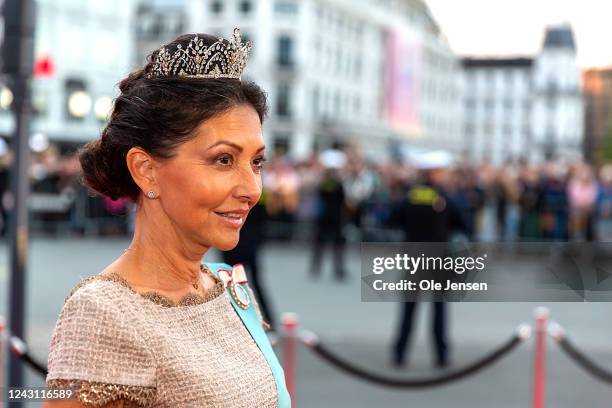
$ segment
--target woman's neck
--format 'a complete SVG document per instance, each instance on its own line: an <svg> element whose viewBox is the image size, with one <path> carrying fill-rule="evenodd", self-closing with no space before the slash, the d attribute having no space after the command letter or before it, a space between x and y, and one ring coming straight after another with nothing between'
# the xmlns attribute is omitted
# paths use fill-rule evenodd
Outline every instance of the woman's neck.
<svg viewBox="0 0 612 408"><path fill-rule="evenodd" d="M122 268L121 274L135 286L171 293L179 293L188 291L195 284L202 284L200 266L203 257L208 248L199 247L195 248L184 244L185 240L177 236L173 230L150 220L143 220L143 214L137 214L134 236L131 243L116 262L120 263Z"/></svg>

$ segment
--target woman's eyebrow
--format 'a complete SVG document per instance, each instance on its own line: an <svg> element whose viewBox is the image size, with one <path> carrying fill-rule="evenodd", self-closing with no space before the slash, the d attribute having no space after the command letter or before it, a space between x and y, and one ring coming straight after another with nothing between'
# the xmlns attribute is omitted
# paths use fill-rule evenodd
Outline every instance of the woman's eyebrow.
<svg viewBox="0 0 612 408"><path fill-rule="evenodd" d="M207 150L208 150L218 145L222 144L226 144L234 148L240 152L242 152L243 148L239 145L233 142L225 140L221 140L216 142L207 148ZM265 149L265 145L259 148L256 152L259 152Z"/></svg>

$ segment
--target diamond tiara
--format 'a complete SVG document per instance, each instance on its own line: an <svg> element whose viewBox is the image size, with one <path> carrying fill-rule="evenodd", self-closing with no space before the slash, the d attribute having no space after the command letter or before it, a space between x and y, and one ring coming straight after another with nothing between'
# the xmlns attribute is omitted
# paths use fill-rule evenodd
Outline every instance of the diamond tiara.
<svg viewBox="0 0 612 408"><path fill-rule="evenodd" d="M152 67L147 74L147 78L167 77L210 78L229 78L240 79L247 62L249 53L252 47L252 41L242 44L239 28L235 28L233 32L233 38L227 42L221 37L215 42L208 46L204 46L204 40L196 35L184 49L181 44L177 45L176 49L172 54L166 47L162 47L154 59Z"/></svg>

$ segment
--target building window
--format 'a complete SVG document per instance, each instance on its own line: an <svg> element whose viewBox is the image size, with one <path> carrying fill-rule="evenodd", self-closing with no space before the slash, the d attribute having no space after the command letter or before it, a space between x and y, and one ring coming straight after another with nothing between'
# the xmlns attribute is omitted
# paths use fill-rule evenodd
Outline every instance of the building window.
<svg viewBox="0 0 612 408"><path fill-rule="evenodd" d="M357 39L361 39L361 38L363 35L363 25L362 27L361 21L360 21L356 23L355 32Z"/></svg>
<svg viewBox="0 0 612 408"><path fill-rule="evenodd" d="M341 97L340 92L341 91L337 90L334 96L333 103L333 113L335 116L339 116L340 115L341 103Z"/></svg>
<svg viewBox="0 0 612 408"><path fill-rule="evenodd" d="M274 5L274 9L275 13L279 14L292 15L297 14L298 10L298 7L295 1L283 0L277 0Z"/></svg>
<svg viewBox="0 0 612 408"><path fill-rule="evenodd" d="M32 113L36 116L42 116L46 114L48 109L48 92L39 88L35 87L32 91Z"/></svg>
<svg viewBox="0 0 612 408"><path fill-rule="evenodd" d="M351 55L347 52L346 54L345 52L345 57L343 62L344 68L344 74L346 78L350 78L352 75L352 71L351 73L352 67L352 60Z"/></svg>
<svg viewBox="0 0 612 408"><path fill-rule="evenodd" d="M464 129L464 134L468 136L472 136L475 132L475 128L474 124L470 122L471 123L466 123Z"/></svg>
<svg viewBox="0 0 612 408"><path fill-rule="evenodd" d="M160 15L155 15L153 20L153 24L149 32L150 36L149 38L158 38L162 32L163 30L163 17Z"/></svg>
<svg viewBox="0 0 612 408"><path fill-rule="evenodd" d="M152 33L155 22L155 16L149 13L144 13L138 16L137 23L138 34L142 37L147 37Z"/></svg>
<svg viewBox="0 0 612 408"><path fill-rule="evenodd" d="M342 15L339 15L338 17L337 26L339 31L342 32L345 28L345 21Z"/></svg>
<svg viewBox="0 0 612 408"><path fill-rule="evenodd" d="M531 101L528 99L524 99L522 104L523 106L524 115L527 116L528 116L531 110Z"/></svg>
<svg viewBox="0 0 612 408"><path fill-rule="evenodd" d="M478 82L477 77L474 73L474 72L467 71L466 79L467 85L470 88L474 89L478 87Z"/></svg>
<svg viewBox="0 0 612 408"><path fill-rule="evenodd" d="M333 26L334 22L334 11L330 9L327 14L326 17L327 23L330 27Z"/></svg>
<svg viewBox="0 0 612 408"><path fill-rule="evenodd" d="M284 35L278 38L278 65L282 67L289 67L293 66L293 41L291 37Z"/></svg>
<svg viewBox="0 0 612 408"><path fill-rule="evenodd" d="M252 2L249 0L244 0L240 2L239 8L241 13L246 15L251 13L250 12L252 11Z"/></svg>
<svg viewBox="0 0 612 408"><path fill-rule="evenodd" d="M290 103L291 91L289 83L280 83L277 89L276 108L276 112L279 117L287 118L291 117L291 112Z"/></svg>
<svg viewBox="0 0 612 408"><path fill-rule="evenodd" d="M284 133L275 133L273 140L273 150L275 154L280 155L284 155L289 152L290 144L290 134L282 132Z"/></svg>
<svg viewBox="0 0 612 408"><path fill-rule="evenodd" d="M331 106L331 91L328 89L324 87L323 89L321 103L321 107L322 107L321 111L322 115L320 116L326 117L330 116Z"/></svg>
<svg viewBox="0 0 612 408"><path fill-rule="evenodd" d="M522 134L526 137L524 138L528 139L530 135L530 126L526 124L524 124L522 128Z"/></svg>
<svg viewBox="0 0 612 408"><path fill-rule="evenodd" d="M512 126L509 124L505 124L503 127L503 132L505 136L511 136L512 134Z"/></svg>
<svg viewBox="0 0 612 408"><path fill-rule="evenodd" d="M316 8L315 12L317 19L317 23L320 24L322 19L323 19L323 10L321 5L317 5Z"/></svg>
<svg viewBox="0 0 612 408"><path fill-rule="evenodd" d="M335 71L338 75L339 74L341 73L342 63L343 59L342 50L343 49L339 48L336 51L335 70Z"/></svg>
<svg viewBox="0 0 612 408"><path fill-rule="evenodd" d="M220 14L223 10L223 2L219 0L216 0L211 3L211 10L213 14Z"/></svg>
<svg viewBox="0 0 612 408"><path fill-rule="evenodd" d="M320 93L319 86L315 85L312 90L312 97L311 103L312 115L313 117L317 117L319 116L320 108Z"/></svg>
<svg viewBox="0 0 612 408"><path fill-rule="evenodd" d="M359 54L355 56L354 63L353 71L355 75L356 78L359 78L361 76L362 68L362 62L361 57Z"/></svg>
<svg viewBox="0 0 612 408"><path fill-rule="evenodd" d="M84 81L77 79L67 79L65 83L65 92L66 98L65 109L66 119L73 121L79 121L84 119L90 112L92 103L91 98L86 91L86 86Z"/></svg>
<svg viewBox="0 0 612 408"><path fill-rule="evenodd" d="M315 38L313 48L314 54L314 59L318 65L319 65L323 64L320 62L324 59L323 58L321 50L321 42L319 38Z"/></svg>
<svg viewBox="0 0 612 408"><path fill-rule="evenodd" d="M326 49L326 54L325 59L326 57L325 69L328 71L332 71L333 66L334 62L333 60L334 58L334 51L332 47L328 46Z"/></svg>
<svg viewBox="0 0 612 408"><path fill-rule="evenodd" d="M184 25L183 21L184 21L183 17L180 15L175 15L173 16L169 16L165 24L166 28L166 32L172 35L176 35L181 33L184 31L183 27Z"/></svg>

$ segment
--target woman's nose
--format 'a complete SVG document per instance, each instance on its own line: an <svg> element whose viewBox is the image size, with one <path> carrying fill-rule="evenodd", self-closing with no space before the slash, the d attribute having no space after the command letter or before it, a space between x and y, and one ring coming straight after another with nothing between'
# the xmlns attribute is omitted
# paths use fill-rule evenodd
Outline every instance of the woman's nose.
<svg viewBox="0 0 612 408"><path fill-rule="evenodd" d="M236 190L236 194L241 198L246 198L250 202L257 203L260 197L262 191L261 178L260 173L255 172L252 168L250 169L244 169L240 172L238 176L238 180Z"/></svg>

